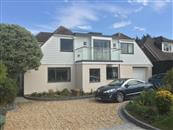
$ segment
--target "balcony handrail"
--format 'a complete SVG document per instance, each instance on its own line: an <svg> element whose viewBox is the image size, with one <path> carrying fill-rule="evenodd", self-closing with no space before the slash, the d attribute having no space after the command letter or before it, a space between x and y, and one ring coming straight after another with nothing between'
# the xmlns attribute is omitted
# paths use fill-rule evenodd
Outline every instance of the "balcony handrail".
<svg viewBox="0 0 173 130"><path fill-rule="evenodd" d="M102 47L91 47L83 46L75 49L74 48L75 51L83 48L88 48L92 49L97 48L97 49ZM119 48L107 48L105 49L115 50L117 51L122 49Z"/></svg>

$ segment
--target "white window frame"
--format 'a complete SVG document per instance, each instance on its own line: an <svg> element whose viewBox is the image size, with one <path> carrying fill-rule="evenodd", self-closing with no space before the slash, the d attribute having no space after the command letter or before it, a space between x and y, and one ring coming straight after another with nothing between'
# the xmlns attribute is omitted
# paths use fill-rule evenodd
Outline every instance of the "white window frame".
<svg viewBox="0 0 173 130"><path fill-rule="evenodd" d="M164 52L173 53L173 43L164 42L163 44L162 42L162 51ZM166 50L165 46L167 45L168 46L168 50Z"/></svg>

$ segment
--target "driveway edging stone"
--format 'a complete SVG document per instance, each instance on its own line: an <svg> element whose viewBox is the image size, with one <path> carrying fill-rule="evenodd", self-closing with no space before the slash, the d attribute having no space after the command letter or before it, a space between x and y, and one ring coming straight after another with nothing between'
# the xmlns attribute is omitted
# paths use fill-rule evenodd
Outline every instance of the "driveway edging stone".
<svg viewBox="0 0 173 130"><path fill-rule="evenodd" d="M76 100L83 99L94 98L94 95L89 95L91 96L83 96L69 97L55 98L51 98L39 97L25 96L23 97L30 100L44 101L59 101L72 100Z"/></svg>

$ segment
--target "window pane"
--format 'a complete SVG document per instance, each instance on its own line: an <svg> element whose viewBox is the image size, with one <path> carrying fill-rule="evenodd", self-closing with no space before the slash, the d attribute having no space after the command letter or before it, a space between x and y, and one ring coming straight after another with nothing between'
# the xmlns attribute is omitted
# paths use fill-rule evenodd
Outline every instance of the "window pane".
<svg viewBox="0 0 173 130"><path fill-rule="evenodd" d="M134 52L134 47L133 43L121 43L121 53L124 54L133 54Z"/></svg>
<svg viewBox="0 0 173 130"><path fill-rule="evenodd" d="M128 52L128 48L127 44L123 43L121 43L121 50L122 54L127 54Z"/></svg>
<svg viewBox="0 0 173 130"><path fill-rule="evenodd" d="M136 80L132 80L127 83L130 87L132 85L136 85L140 83L141 82L139 82Z"/></svg>
<svg viewBox="0 0 173 130"><path fill-rule="evenodd" d="M48 68L48 82L69 82L71 79L71 73L70 70L71 72L70 68Z"/></svg>
<svg viewBox="0 0 173 130"><path fill-rule="evenodd" d="M73 39L60 39L60 43L61 51L66 52L72 52L73 50Z"/></svg>
<svg viewBox="0 0 173 130"><path fill-rule="evenodd" d="M56 81L59 82L63 82L70 81L70 68L57 68L56 71Z"/></svg>
<svg viewBox="0 0 173 130"><path fill-rule="evenodd" d="M100 69L90 69L90 82L100 82Z"/></svg>
<svg viewBox="0 0 173 130"><path fill-rule="evenodd" d="M171 44L167 43L164 43L164 51L171 52Z"/></svg>
<svg viewBox="0 0 173 130"><path fill-rule="evenodd" d="M118 77L118 68L116 67L107 67L107 77L108 81L110 78L111 80L119 78Z"/></svg>
<svg viewBox="0 0 173 130"><path fill-rule="evenodd" d="M55 82L55 69L53 68L48 68L48 82Z"/></svg>
<svg viewBox="0 0 173 130"><path fill-rule="evenodd" d="M128 53L133 53L133 44L128 44Z"/></svg>

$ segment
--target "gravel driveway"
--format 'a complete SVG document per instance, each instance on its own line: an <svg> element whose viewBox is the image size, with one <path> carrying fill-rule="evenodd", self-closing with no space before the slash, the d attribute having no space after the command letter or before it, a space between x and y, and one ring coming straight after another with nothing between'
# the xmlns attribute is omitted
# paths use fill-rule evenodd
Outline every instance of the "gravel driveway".
<svg viewBox="0 0 173 130"><path fill-rule="evenodd" d="M77 130L81 129L82 130L84 129L89 130L103 128L108 128L112 127L116 125L122 124L122 122L117 113L120 105L119 103L101 103L97 102L93 99L85 99L83 100L59 101L51 101L45 102L39 101L35 101L28 103L26 103L18 104L16 110L11 111L7 113L7 117L6 121L5 130L64 130L62 129L69 130Z"/></svg>

